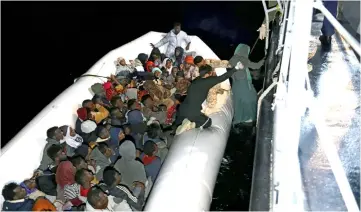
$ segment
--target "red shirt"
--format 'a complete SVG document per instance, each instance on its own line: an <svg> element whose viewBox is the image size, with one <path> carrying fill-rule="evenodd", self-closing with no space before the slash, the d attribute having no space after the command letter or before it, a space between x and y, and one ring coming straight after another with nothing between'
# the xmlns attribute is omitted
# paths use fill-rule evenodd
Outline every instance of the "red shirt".
<svg viewBox="0 0 361 212"><path fill-rule="evenodd" d="M87 197L88 191L89 193L90 188L88 189L86 189L81 186L80 187L80 195L84 197Z"/></svg>
<svg viewBox="0 0 361 212"><path fill-rule="evenodd" d="M168 109L167 114L167 118L166 122L167 124L171 124L173 120L172 119L173 116L176 111L176 106L178 105L174 104L171 108Z"/></svg>

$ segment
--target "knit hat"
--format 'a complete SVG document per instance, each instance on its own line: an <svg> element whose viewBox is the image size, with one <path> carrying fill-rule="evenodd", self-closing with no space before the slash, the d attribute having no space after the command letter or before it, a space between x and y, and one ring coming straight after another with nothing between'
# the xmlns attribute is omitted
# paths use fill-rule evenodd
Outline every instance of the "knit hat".
<svg viewBox="0 0 361 212"><path fill-rule="evenodd" d="M155 74L156 72L160 72L162 75L162 71L158 68L156 67L152 69L152 73Z"/></svg>
<svg viewBox="0 0 361 212"><path fill-rule="evenodd" d="M79 108L77 111L78 118L84 121L85 120L87 119L87 112L86 108L82 107L83 108Z"/></svg>
<svg viewBox="0 0 361 212"><path fill-rule="evenodd" d="M84 121L81 125L81 131L84 133L89 133L93 132L96 128L97 126L95 122L91 120L86 120L88 121Z"/></svg>
<svg viewBox="0 0 361 212"><path fill-rule="evenodd" d="M95 94L100 94L104 92L104 91L103 87L101 83L96 83L92 85L91 88L91 89L94 93Z"/></svg>
<svg viewBox="0 0 361 212"><path fill-rule="evenodd" d="M185 62L189 64L194 64L193 60L194 60L192 56L186 56L185 58Z"/></svg>

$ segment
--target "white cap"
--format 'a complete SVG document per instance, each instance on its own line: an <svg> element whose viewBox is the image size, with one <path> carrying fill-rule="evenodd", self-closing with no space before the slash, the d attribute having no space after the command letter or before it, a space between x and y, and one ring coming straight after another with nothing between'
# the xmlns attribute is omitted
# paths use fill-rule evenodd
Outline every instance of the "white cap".
<svg viewBox="0 0 361 212"><path fill-rule="evenodd" d="M96 128L97 126L95 122L90 120L88 120L84 121L81 125L81 131L84 133L89 133L93 132Z"/></svg>

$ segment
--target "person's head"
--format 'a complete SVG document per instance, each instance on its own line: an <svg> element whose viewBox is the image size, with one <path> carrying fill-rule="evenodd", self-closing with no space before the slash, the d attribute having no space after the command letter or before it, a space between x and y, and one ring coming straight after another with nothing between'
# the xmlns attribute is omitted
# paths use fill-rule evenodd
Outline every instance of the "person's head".
<svg viewBox="0 0 361 212"><path fill-rule="evenodd" d="M94 176L92 172L86 168L87 169L81 169L77 170L76 174L75 175L75 182L79 184L80 185L84 186L85 185L90 184L91 181L94 180Z"/></svg>
<svg viewBox="0 0 361 212"><path fill-rule="evenodd" d="M58 164L62 161L67 159L67 157L64 151L63 152L63 147L61 145L53 144L47 150L47 154L49 158L53 160L56 164Z"/></svg>
<svg viewBox="0 0 361 212"><path fill-rule="evenodd" d="M92 150L90 146L84 143L82 145L75 150L75 154L80 156L86 160L87 161L89 160L90 154Z"/></svg>
<svg viewBox="0 0 361 212"><path fill-rule="evenodd" d="M121 98L122 97L116 96L114 96L111 100L111 104L115 107L119 108L119 109L125 106L124 105L124 104Z"/></svg>
<svg viewBox="0 0 361 212"><path fill-rule="evenodd" d="M126 62L124 58L121 57L117 59L118 63L119 64L123 66L127 65L126 64Z"/></svg>
<svg viewBox="0 0 361 212"><path fill-rule="evenodd" d="M140 109L140 105L136 99L130 99L129 101L128 99L127 106L129 110Z"/></svg>
<svg viewBox="0 0 361 212"><path fill-rule="evenodd" d="M149 125L147 129L147 134L149 138L154 139L159 137L161 133L161 128L157 123L153 123Z"/></svg>
<svg viewBox="0 0 361 212"><path fill-rule="evenodd" d="M148 155L149 156L153 156L157 153L158 149L156 143L151 140L149 140L145 142L144 145L143 150L144 154Z"/></svg>
<svg viewBox="0 0 361 212"><path fill-rule="evenodd" d="M187 95L175 94L174 96L176 100L176 104L180 104L185 100L186 96Z"/></svg>
<svg viewBox="0 0 361 212"><path fill-rule="evenodd" d="M92 100L86 99L88 100L84 100L82 103L82 107L84 107L90 109L92 111L94 111L96 107L95 106L95 105Z"/></svg>
<svg viewBox="0 0 361 212"><path fill-rule="evenodd" d="M155 67L154 62L150 61L147 61L146 66L146 70L149 72L151 72L154 67Z"/></svg>
<svg viewBox="0 0 361 212"><path fill-rule="evenodd" d="M114 167L110 166L109 166L105 168L103 172L103 181L107 186L112 187L116 186L121 183L121 175Z"/></svg>
<svg viewBox="0 0 361 212"><path fill-rule="evenodd" d="M200 67L199 70L200 76L203 78L207 78L211 76L214 76L214 72L211 66L209 65L204 65Z"/></svg>
<svg viewBox="0 0 361 212"><path fill-rule="evenodd" d="M19 185L15 183L9 183L3 187L2 194L5 200L8 201L18 200L23 199L25 198L27 194L26 190Z"/></svg>
<svg viewBox="0 0 361 212"><path fill-rule="evenodd" d="M153 73L155 77L159 79L161 76L162 72L159 68L155 67L152 69L152 73Z"/></svg>
<svg viewBox="0 0 361 212"><path fill-rule="evenodd" d="M29 180L24 180L23 182L26 187L31 190L31 189L35 189L37 187L35 179L27 179Z"/></svg>
<svg viewBox="0 0 361 212"><path fill-rule="evenodd" d="M118 108L113 108L110 110L110 114L112 118L116 118L119 119L123 118L123 115Z"/></svg>
<svg viewBox="0 0 361 212"><path fill-rule="evenodd" d="M82 120L83 121L89 120L87 119L93 120L93 115L91 114L91 110L89 108L83 107L81 109L80 107L77 111L78 118Z"/></svg>
<svg viewBox="0 0 361 212"><path fill-rule="evenodd" d="M179 57L182 56L184 51L182 47L176 47L175 50L175 57Z"/></svg>
<svg viewBox="0 0 361 212"><path fill-rule="evenodd" d="M102 139L106 139L110 137L110 133L109 133L108 129L103 126L98 126L97 129L97 136Z"/></svg>
<svg viewBox="0 0 361 212"><path fill-rule="evenodd" d="M143 94L141 101L144 106L148 108L152 108L154 106L154 102L152 98L149 94L145 94L144 96Z"/></svg>
<svg viewBox="0 0 361 212"><path fill-rule="evenodd" d="M61 130L64 136L66 136L69 130L69 135L72 137L76 136L76 134L75 130L71 127L67 125L64 125L60 127Z"/></svg>
<svg viewBox="0 0 361 212"><path fill-rule="evenodd" d="M108 197L101 188L97 186L93 186L89 191L87 197L87 201L94 209L103 210L107 208L108 204Z"/></svg>
<svg viewBox="0 0 361 212"><path fill-rule="evenodd" d="M186 56L185 59L184 63L185 61L185 69L189 70L188 69L193 65L194 65L193 60L194 60L192 56Z"/></svg>
<svg viewBox="0 0 361 212"><path fill-rule="evenodd" d="M169 69L172 67L172 60L170 59L166 59L166 63L165 66L168 70Z"/></svg>
<svg viewBox="0 0 361 212"><path fill-rule="evenodd" d="M124 134L126 135L130 135L131 133L131 128L130 124L127 124L123 125Z"/></svg>
<svg viewBox="0 0 361 212"><path fill-rule="evenodd" d="M98 145L99 150L102 154L108 158L110 158L113 154L113 153L110 147L104 142L100 143Z"/></svg>
<svg viewBox="0 0 361 212"><path fill-rule="evenodd" d="M177 34L181 31L181 24L179 22L175 22L177 23L174 23L174 33Z"/></svg>
<svg viewBox="0 0 361 212"><path fill-rule="evenodd" d="M70 160L74 167L78 170L83 169L87 169L88 167L88 165L85 160L81 155L76 155L72 157L71 156Z"/></svg>
<svg viewBox="0 0 361 212"><path fill-rule="evenodd" d="M60 141L63 139L64 139L64 137L63 133L60 128L59 128L56 126L52 127L47 130L47 138L50 138L55 140Z"/></svg>
<svg viewBox="0 0 361 212"><path fill-rule="evenodd" d="M200 67L204 65L206 65L206 61L204 60L202 56L196 56L193 61L193 62L196 66Z"/></svg>
<svg viewBox="0 0 361 212"><path fill-rule="evenodd" d="M179 80L184 78L185 76L183 71L178 71L176 74L175 81L178 82Z"/></svg>
<svg viewBox="0 0 361 212"><path fill-rule="evenodd" d="M167 111L167 106L163 104L160 104L158 107L159 109L163 111Z"/></svg>
<svg viewBox="0 0 361 212"><path fill-rule="evenodd" d="M92 99L93 104L101 104L102 102L102 97L100 95L96 94L95 94Z"/></svg>
<svg viewBox="0 0 361 212"><path fill-rule="evenodd" d="M179 69L177 68L179 67L173 67L171 71L172 76L175 77L176 77L176 75Z"/></svg>

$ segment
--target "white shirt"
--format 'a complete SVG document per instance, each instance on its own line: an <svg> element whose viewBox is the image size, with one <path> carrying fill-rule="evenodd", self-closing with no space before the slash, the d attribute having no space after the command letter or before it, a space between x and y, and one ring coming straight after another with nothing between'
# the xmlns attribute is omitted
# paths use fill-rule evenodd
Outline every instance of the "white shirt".
<svg viewBox="0 0 361 212"><path fill-rule="evenodd" d="M164 44L168 43L168 46L165 54L167 57L171 57L174 55L175 49L176 47L180 46L184 48L185 48L187 44L191 42L191 41L187 33L181 30L177 35L174 32L174 30L171 30L166 36L157 43L154 46L157 48L164 45ZM182 46L183 43L185 43L186 44Z"/></svg>

